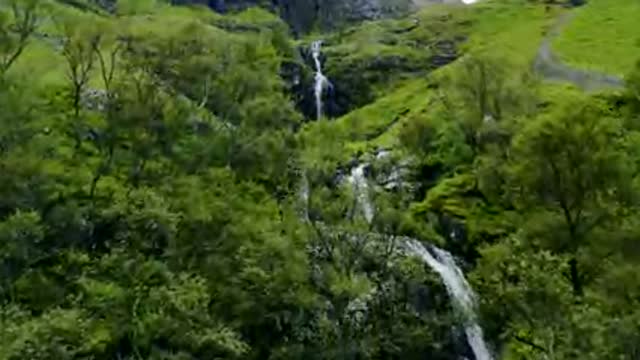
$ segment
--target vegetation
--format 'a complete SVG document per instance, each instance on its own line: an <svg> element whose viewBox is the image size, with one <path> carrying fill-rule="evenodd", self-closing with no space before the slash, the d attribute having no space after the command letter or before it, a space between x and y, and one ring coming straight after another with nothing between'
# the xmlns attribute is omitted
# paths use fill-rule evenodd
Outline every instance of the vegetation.
<svg viewBox="0 0 640 360"><path fill-rule="evenodd" d="M339 118L307 119L300 100L312 86L304 48L310 38L294 39L285 23L269 11L257 8L221 15L202 7L175 7L159 1L80 1L6 0L0 4L0 216L0 359L447 359L471 358L459 312L437 273L404 248L407 236L453 252L479 296L477 319L496 359L634 359L640 356L640 293L638 240L640 193L640 62L625 42L614 71L628 71L624 90L586 94L569 84L548 83L530 69L538 47L559 15L576 12L575 25L606 0L569 10L560 4L521 0L485 1L473 6L437 5L403 18L372 21L326 33L322 63L336 89L333 99L341 109ZM363 170L374 219L362 217L363 193L346 179L354 167ZM603 70L614 69L605 54L612 44L581 54ZM570 53L582 46L569 29L553 45ZM623 24L632 16L625 1L608 5Z"/></svg>
<svg viewBox="0 0 640 360"><path fill-rule="evenodd" d="M584 68L596 70L621 76L628 74L631 70L636 60L640 55L640 37L637 32L636 19L640 14L640 4L632 0L599 0L590 1L583 7L576 10L572 17L568 18L559 37L553 42L553 48L564 62Z"/></svg>

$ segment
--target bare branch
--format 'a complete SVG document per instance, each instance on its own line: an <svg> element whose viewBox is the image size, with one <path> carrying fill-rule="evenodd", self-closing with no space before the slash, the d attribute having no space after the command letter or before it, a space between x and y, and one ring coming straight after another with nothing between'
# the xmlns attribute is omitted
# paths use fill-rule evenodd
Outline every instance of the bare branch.
<svg viewBox="0 0 640 360"><path fill-rule="evenodd" d="M530 340L524 338L517 335L515 335L514 338L517 341L521 343L529 346L532 347L532 348L542 352L547 353L547 350L543 347Z"/></svg>
<svg viewBox="0 0 640 360"><path fill-rule="evenodd" d="M102 80L108 95L110 95L111 91L111 87L115 74L117 66L117 62L118 56L120 52L124 48L124 44L117 40L116 45L111 48L108 54L109 58L108 63L105 57L105 53L103 51L100 46L100 42L93 43L93 50L97 56L99 62Z"/></svg>
<svg viewBox="0 0 640 360"><path fill-rule="evenodd" d="M4 43L4 48L0 49L0 77L3 77L9 69L17 60L22 54L28 44L29 40L37 28L38 20L38 15L37 10L39 2L35 0L27 2L25 6L19 6L17 0L11 1L11 7L14 21L3 29L0 29L0 42Z"/></svg>

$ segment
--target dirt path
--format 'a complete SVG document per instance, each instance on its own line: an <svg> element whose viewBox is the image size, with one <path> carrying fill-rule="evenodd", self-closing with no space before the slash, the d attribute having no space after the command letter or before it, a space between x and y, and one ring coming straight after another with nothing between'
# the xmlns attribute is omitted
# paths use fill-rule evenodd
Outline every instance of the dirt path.
<svg viewBox="0 0 640 360"><path fill-rule="evenodd" d="M573 14L567 13L560 16L549 32L540 46L534 64L534 70L548 80L569 82L587 91L592 91L604 88L620 88L624 87L624 83L623 78L594 71L585 70L574 68L561 62L553 53L551 49L552 40L559 35L561 28L571 20Z"/></svg>

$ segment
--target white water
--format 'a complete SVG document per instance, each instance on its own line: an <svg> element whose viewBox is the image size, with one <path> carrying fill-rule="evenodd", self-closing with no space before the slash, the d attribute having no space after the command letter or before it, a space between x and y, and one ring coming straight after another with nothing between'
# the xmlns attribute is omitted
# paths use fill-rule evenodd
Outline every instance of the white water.
<svg viewBox="0 0 640 360"><path fill-rule="evenodd" d="M419 257L435 271L440 275L450 296L464 317L465 321L464 327L467 340L475 356L475 360L491 360L493 359L484 340L482 329L475 318L476 304L476 298L475 294L466 280L463 273L456 263L451 254L432 245L433 255L423 244L416 240L412 239L406 239L406 245L409 251Z"/></svg>
<svg viewBox="0 0 640 360"><path fill-rule="evenodd" d="M316 113L317 119L321 119L323 112L323 105L322 98L323 92L326 87L330 86L330 83L327 78L322 71L322 65L320 59L321 52L322 40L312 42L311 49L312 55L315 65L316 70L315 74L314 91L316 106Z"/></svg>
<svg viewBox="0 0 640 360"><path fill-rule="evenodd" d="M357 207L360 207L367 222L371 223L374 216L374 208L369 198L369 188L364 171L368 165L364 163L352 169L351 173L348 180L353 186L356 198Z"/></svg>
<svg viewBox="0 0 640 360"><path fill-rule="evenodd" d="M414 239L405 238L404 243L409 252L421 259L440 276L454 304L454 308L462 313L464 321L464 328L467 341L474 354L475 360L494 360L484 339L483 331L476 319L476 296L461 270L457 265L452 255L446 251L431 245L431 252L420 242ZM363 214L368 223L372 222L374 215L374 207L369 198L369 188L365 174L366 163L363 163L352 169L348 181L352 184L356 197L356 206L362 209ZM387 152L382 152L377 155L382 158L386 156ZM456 235L454 231L451 235L454 239Z"/></svg>
<svg viewBox="0 0 640 360"><path fill-rule="evenodd" d="M302 204L302 215L304 220L308 222L310 221L309 214L309 199L310 193L309 184L306 172L303 172L302 177L300 196Z"/></svg>

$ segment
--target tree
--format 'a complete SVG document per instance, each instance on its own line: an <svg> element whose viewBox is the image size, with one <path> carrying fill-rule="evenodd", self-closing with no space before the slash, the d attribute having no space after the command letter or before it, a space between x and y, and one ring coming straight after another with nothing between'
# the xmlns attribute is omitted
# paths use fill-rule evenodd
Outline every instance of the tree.
<svg viewBox="0 0 640 360"><path fill-rule="evenodd" d="M600 271L600 277L587 294L578 301L573 296L570 283L563 277L562 271L568 268L567 254L554 254L550 251L532 247L524 237L526 232L519 232L496 244L485 246L480 250L483 255L471 277L476 290L481 293L495 295L482 297L483 326L490 337L503 339L501 359L573 359L577 358L594 360L619 357L632 358L637 352L637 303L625 303L637 293L638 281L629 277L631 268L620 261L608 262ZM611 285L602 286L604 282Z"/></svg>
<svg viewBox="0 0 640 360"><path fill-rule="evenodd" d="M88 34L82 29L69 22L64 25L65 39L62 53L67 63L67 77L70 83L71 96L73 109L75 118L79 117L82 95L90 79L91 72L94 68L94 64L96 56L95 49L100 46L100 34Z"/></svg>
<svg viewBox="0 0 640 360"><path fill-rule="evenodd" d="M115 109L116 101L116 94L115 83L117 79L120 59L119 57L120 53L124 47L124 42L114 34L113 29L107 28L102 31L107 34L104 43L96 42L92 44L94 52L98 60L101 78L105 93L104 104L104 115L107 125L100 135L94 142L102 156L101 162L95 171L90 190L90 195L93 199L99 181L102 177L110 172L113 164L118 136L117 122Z"/></svg>
<svg viewBox="0 0 640 360"><path fill-rule="evenodd" d="M533 84L532 79L527 72L523 72L516 66L510 63L506 59L498 58L484 54L472 54L462 59L458 71L445 78L444 92L440 97L450 119L458 124L465 136L466 142L476 154L488 143L503 139L504 135L497 131L492 134L487 133L487 126L494 126L503 122L515 114L521 115L530 112L533 95L530 90Z"/></svg>
<svg viewBox="0 0 640 360"><path fill-rule="evenodd" d="M0 80L2 80L9 69L22 54L28 44L29 40L36 30L39 18L38 11L39 0L9 0L9 5L11 12L0 10Z"/></svg>
<svg viewBox="0 0 640 360"><path fill-rule="evenodd" d="M634 69L625 77L626 91L626 98L628 98L630 105L631 115L634 125L638 127L637 120L640 113L640 60L638 60L635 65Z"/></svg>
<svg viewBox="0 0 640 360"><path fill-rule="evenodd" d="M621 218L629 214L627 204L633 200L634 191L633 186L634 163L627 153L624 132L620 119L610 118L598 105L596 101L588 102L572 103L558 113L542 115L530 121L514 139L510 152L508 180L517 199L517 206L521 211L539 215L530 217L529 224L537 228L543 238L547 238L546 245L557 251L570 254L568 275L575 295L582 295L586 278L579 265L580 250L588 248L595 230L616 224ZM553 226L558 226L559 232L555 233Z"/></svg>
<svg viewBox="0 0 640 360"><path fill-rule="evenodd" d="M76 149L80 148L84 136L81 118L82 99L84 95L92 75L94 68L96 56L95 48L100 46L101 39L101 35L99 31L90 30L85 24L78 23L71 19L62 19L59 26L65 37L64 39L62 53L65 59L67 67L67 78L69 82L69 90L73 114L72 123L72 132L75 139L75 145Z"/></svg>

